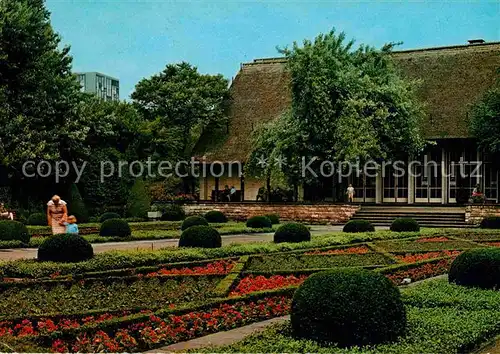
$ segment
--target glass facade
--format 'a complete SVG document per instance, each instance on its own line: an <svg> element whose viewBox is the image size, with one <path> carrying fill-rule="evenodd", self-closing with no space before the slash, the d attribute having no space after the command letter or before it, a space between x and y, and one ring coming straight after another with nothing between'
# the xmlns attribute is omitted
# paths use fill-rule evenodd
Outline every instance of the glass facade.
<svg viewBox="0 0 500 354"><path fill-rule="evenodd" d="M81 86L82 92L86 92L94 94L101 99L108 101L119 100L119 80L110 77L105 75L93 72L88 73L83 73L77 74L77 78Z"/></svg>

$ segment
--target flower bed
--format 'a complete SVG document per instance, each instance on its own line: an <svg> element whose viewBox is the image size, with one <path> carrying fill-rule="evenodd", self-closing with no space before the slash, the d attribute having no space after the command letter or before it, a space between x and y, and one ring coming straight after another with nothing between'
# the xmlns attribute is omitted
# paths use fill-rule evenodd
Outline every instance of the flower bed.
<svg viewBox="0 0 500 354"><path fill-rule="evenodd" d="M361 246L357 247L352 247L339 249L323 250L316 250L305 253L305 255L334 255L355 254L365 254L371 252L371 251L368 247L364 246Z"/></svg>
<svg viewBox="0 0 500 354"><path fill-rule="evenodd" d="M436 262L429 263L425 263L415 267L399 270L389 273L383 274L387 277L393 282L398 285L402 284L403 279L408 278L413 282L424 279L444 274L448 272L449 267L454 259L448 258L450 259L443 259Z"/></svg>
<svg viewBox="0 0 500 354"><path fill-rule="evenodd" d="M376 242L376 246L382 248L388 252L408 252L406 253L429 251L454 250L463 250L473 248L481 247L481 246L470 241L452 240L444 241L440 241L435 239L432 241L422 241L423 239L419 241L386 241Z"/></svg>
<svg viewBox="0 0 500 354"><path fill-rule="evenodd" d="M238 296L258 291L276 289L285 287L293 285L300 285L307 277L307 275L293 276L295 275L284 276L278 275L274 275L270 277L259 276L255 276L249 275L241 280L234 290L230 294L230 296Z"/></svg>
<svg viewBox="0 0 500 354"><path fill-rule="evenodd" d="M289 313L291 301L289 297L281 296L272 296L249 302L240 301L233 304L222 304L214 308L201 311L196 311L180 315L168 315L164 319L151 314L149 320L139 323L131 324L115 331L98 331L93 334L84 333L71 340L59 339L54 340L51 347L54 352L125 352L140 351L183 341L213 333L238 327L253 322L285 315Z"/></svg>
<svg viewBox="0 0 500 354"><path fill-rule="evenodd" d="M450 239L446 237L432 237L428 238L420 238L414 241L417 242L439 242L450 241Z"/></svg>
<svg viewBox="0 0 500 354"><path fill-rule="evenodd" d="M221 260L201 266L191 268L187 267L179 268L175 268L169 269L163 268L157 271L148 273L145 275L148 277L152 277L166 275L190 275L194 274L201 275L206 275L215 274L224 275L229 273L236 263L235 261L229 260Z"/></svg>
<svg viewBox="0 0 500 354"><path fill-rule="evenodd" d="M486 244L490 246L499 247L500 247L500 242L487 242Z"/></svg>
<svg viewBox="0 0 500 354"><path fill-rule="evenodd" d="M462 251L450 251L447 250L443 251L432 252L418 253L409 253L402 255L395 255L394 257L401 261L405 263L414 263L419 261L428 259L445 257L450 256L455 257L459 255Z"/></svg>

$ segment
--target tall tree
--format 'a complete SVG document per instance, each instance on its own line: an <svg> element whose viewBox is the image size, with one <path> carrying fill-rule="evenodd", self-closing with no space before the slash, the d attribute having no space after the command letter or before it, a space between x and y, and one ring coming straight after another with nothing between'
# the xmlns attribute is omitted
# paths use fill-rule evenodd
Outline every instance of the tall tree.
<svg viewBox="0 0 500 354"><path fill-rule="evenodd" d="M495 154L500 153L500 87L495 87L486 92L484 96L472 107L469 125L471 133L477 138L478 144L481 148L487 152Z"/></svg>
<svg viewBox="0 0 500 354"><path fill-rule="evenodd" d="M271 124L263 128L256 138L249 164L254 172L261 161L262 154L286 159L287 164L281 169L290 182L304 181L301 175L302 157L307 161L317 158L317 162L309 167L319 174L320 163L325 160L336 162L379 159L390 159L404 155L417 153L423 148L424 142L419 129L423 111L414 94L414 83L401 79L389 56L393 45L386 45L379 51L365 45L353 50L353 41L346 42L344 33L337 34L332 31L327 34L317 36L314 41L304 40L303 45L293 44L292 48L278 49L287 59L287 69L291 76L292 105L290 111ZM265 166L268 175L277 168L277 164L271 163Z"/></svg>
<svg viewBox="0 0 500 354"><path fill-rule="evenodd" d="M225 124L224 103L228 96L228 81L221 75L204 75L199 73L197 68L185 62L178 64L169 64L162 72L147 79L141 80L136 86L135 92L131 96L137 106L147 119L161 125L181 138L182 152L187 153L197 138L191 135L210 125L219 124ZM164 136L169 134L163 132Z"/></svg>

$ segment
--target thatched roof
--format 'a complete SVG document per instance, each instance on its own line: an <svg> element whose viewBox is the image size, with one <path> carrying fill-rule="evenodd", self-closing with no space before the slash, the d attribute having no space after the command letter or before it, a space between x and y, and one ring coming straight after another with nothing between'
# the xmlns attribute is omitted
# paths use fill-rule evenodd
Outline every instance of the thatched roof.
<svg viewBox="0 0 500 354"><path fill-rule="evenodd" d="M489 88L500 78L500 42L399 51L392 53L397 66L401 68L402 75L412 79L419 79L421 83L418 95L425 105L427 114L424 124L424 132L427 138L468 138L467 120L470 107ZM291 99L289 85L289 76L285 69L285 60L281 58L255 59L252 63L242 64L239 72L231 85L231 103L229 107L229 117L230 121L227 131L206 132L195 149L197 156L205 155L209 161L246 161L252 149L252 133L257 126L275 119L289 107Z"/></svg>

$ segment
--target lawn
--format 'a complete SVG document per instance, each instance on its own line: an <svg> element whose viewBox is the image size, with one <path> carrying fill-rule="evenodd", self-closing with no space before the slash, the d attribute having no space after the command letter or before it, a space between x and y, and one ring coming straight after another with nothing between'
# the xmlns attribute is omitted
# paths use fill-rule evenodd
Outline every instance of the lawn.
<svg viewBox="0 0 500 354"><path fill-rule="evenodd" d="M120 352L140 352L221 331L236 328L250 323L288 314L292 296L296 288L310 275L321 270L339 267L363 267L384 275L397 285L409 278L413 282L447 273L452 260L465 249L488 246L462 237L460 231L424 230L419 233L396 233L388 231L356 234L336 233L314 236L310 242L276 244L263 242L212 249L184 249L170 248L154 251L109 252L96 255L92 260L76 263L58 263L24 260L0 263L2 298L0 302L0 334L2 342L19 351L92 352L97 351ZM441 280L420 284L402 289L411 329L398 343L371 348L352 348L344 352L458 352L467 351L498 333L497 326L500 321L500 296L497 292L463 289ZM331 352L333 348L291 338L288 323L283 323L249 339L216 351L247 352Z"/></svg>

